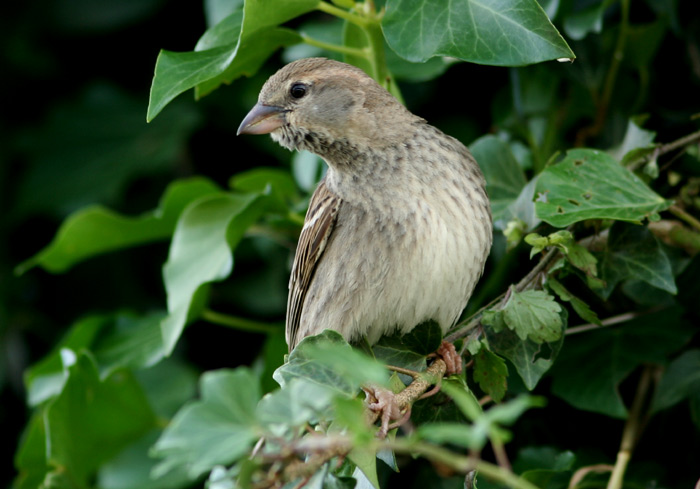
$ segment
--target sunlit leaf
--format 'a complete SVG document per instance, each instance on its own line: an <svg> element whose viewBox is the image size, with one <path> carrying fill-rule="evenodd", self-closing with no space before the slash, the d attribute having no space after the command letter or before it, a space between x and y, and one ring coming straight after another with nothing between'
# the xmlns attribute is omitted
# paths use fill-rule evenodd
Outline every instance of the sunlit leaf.
<svg viewBox="0 0 700 489"><path fill-rule="evenodd" d="M561 58L573 58L574 54L551 23L542 9L535 0L502 0L486 2L482 0L467 0L459 2L444 2L440 0L387 0L387 11L382 21L383 31L388 42L394 51L407 60L415 62L425 61L434 56L449 56L476 63L504 66L518 66Z"/></svg>

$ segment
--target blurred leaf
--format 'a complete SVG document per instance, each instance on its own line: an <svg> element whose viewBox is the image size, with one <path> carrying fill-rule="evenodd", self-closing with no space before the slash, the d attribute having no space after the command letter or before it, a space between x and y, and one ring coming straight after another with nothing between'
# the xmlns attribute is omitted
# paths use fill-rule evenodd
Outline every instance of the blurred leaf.
<svg viewBox="0 0 700 489"><path fill-rule="evenodd" d="M166 356L171 353L185 326L191 306L195 301L195 294L201 286L210 282L224 279L230 274L233 267L232 249L236 247L246 229L255 221L266 208L261 196L254 194L241 195L237 194L220 193L204 197L190 204L181 215L171 243L169 257L163 269L165 286L168 294L168 315L161 324Z"/></svg>
<svg viewBox="0 0 700 489"><path fill-rule="evenodd" d="M472 427L468 425L456 423L425 423L418 427L416 434L420 439L424 439L439 444L451 444L456 446L473 450L480 450L485 444L485 437L476 435Z"/></svg>
<svg viewBox="0 0 700 489"><path fill-rule="evenodd" d="M126 184L134 177L153 174L170 168L182 155L189 135L198 124L199 118L191 108L180 104L173 107L171 113L156 124L146 125L143 119L142 102L108 85L95 85L87 88L83 98L58 107L50 113L47 121L35 133L27 133L23 146L30 159L30 165L19 184L17 210L20 214L45 213L63 216L87 205L114 203Z"/></svg>
<svg viewBox="0 0 700 489"><path fill-rule="evenodd" d="M502 218L507 207L517 199L527 182L523 171L514 157L508 144L495 136L487 135L478 139L470 145L470 150L482 169L487 182L487 188L494 221L497 221Z"/></svg>
<svg viewBox="0 0 700 489"><path fill-rule="evenodd" d="M389 44L396 53L409 61L422 62L434 56L450 56L476 63L503 66L518 66L561 58L574 58L574 54L552 24L535 0L500 0L496 2L484 2L476 0L467 0L460 2L445 3L438 0L387 0L387 10L382 22L384 34Z"/></svg>
<svg viewBox="0 0 700 489"><path fill-rule="evenodd" d="M596 289L604 298L608 298L616 285L622 280L633 278L642 280L655 287L673 294L677 293L672 267L669 259L656 237L646 227L621 223L615 223L610 230L606 249L601 261L601 277L606 283L605 289Z"/></svg>
<svg viewBox="0 0 700 489"><path fill-rule="evenodd" d="M287 430L289 427L300 426L314 419L331 405L334 392L326 386L310 382L303 378L294 378L282 389L278 389L264 396L259 403L255 413L262 424L269 425L278 424L284 426Z"/></svg>
<svg viewBox="0 0 700 489"><path fill-rule="evenodd" d="M325 172L325 162L319 156L304 150L295 152L292 157L292 173L297 184L300 188L306 192L310 192L314 190L317 184Z"/></svg>
<svg viewBox="0 0 700 489"><path fill-rule="evenodd" d="M595 2L586 8L571 13L564 18L563 24L563 28L568 37L577 41L585 38L590 33L594 33L598 34L601 32L603 23L603 14L612 1L609 0Z"/></svg>
<svg viewBox="0 0 700 489"><path fill-rule="evenodd" d="M565 227L575 222L588 219L614 219L635 222L652 217L657 213L668 208L672 204L658 195L636 176L602 151L583 149L575 149L567 152L566 157L558 164L548 167L539 175L537 187L538 196L535 206L538 217L556 227Z"/></svg>
<svg viewBox="0 0 700 489"><path fill-rule="evenodd" d="M217 185L204 178L196 177L171 183L165 191L157 209L136 217L127 217L99 206L92 206L78 211L68 217L61 226L52 242L38 253L18 266L15 271L20 274L35 266L40 266L53 273L64 272L76 264L96 255L168 238L172 233L179 216L186 206L199 197L219 191Z"/></svg>
<svg viewBox="0 0 700 489"><path fill-rule="evenodd" d="M60 353L62 349L69 349L76 352L80 352L84 349L89 349L95 339L102 328L112 320L110 315L93 315L80 320L73 324L66 334L53 350L40 361L25 372L24 379L27 392L27 403L31 406L36 406L46 400L59 394L62 390L67 379L65 375Z"/></svg>
<svg viewBox="0 0 700 489"><path fill-rule="evenodd" d="M610 151L611 156L623 164L636 158L643 156L655 148L654 140L656 136L656 132L643 129L634 119L629 119L625 136L620 146Z"/></svg>
<svg viewBox="0 0 700 489"><path fill-rule="evenodd" d="M235 11L241 8L244 0L204 0L204 10L207 27L212 27L218 24Z"/></svg>
<svg viewBox="0 0 700 489"><path fill-rule="evenodd" d="M175 489L191 485L191 481L183 467L178 467L158 479L153 479L150 474L158 461L148 455L149 449L157 440L161 430L152 430L144 436L130 445L111 460L101 466L97 478L97 486L101 489Z"/></svg>
<svg viewBox="0 0 700 489"><path fill-rule="evenodd" d="M134 375L142 386L152 408L156 415L164 419L170 419L184 403L195 396L197 387L198 375L194 368L183 361L171 357L163 360L153 366L135 371Z"/></svg>
<svg viewBox="0 0 700 489"><path fill-rule="evenodd" d="M326 330L321 334L304 338L291 353L287 362L274 372L273 377L284 389L293 378L301 378L307 381L331 388L335 392L350 397L354 396L362 385L366 383L375 383L384 386L388 385L388 375L386 369L377 361L353 349L340 334L332 330Z"/></svg>
<svg viewBox="0 0 700 489"><path fill-rule="evenodd" d="M33 413L24 429L21 441L15 454L14 461L15 467L18 472L12 485L13 489L34 489L39 487L46 474L49 469L47 465L46 456L46 437L45 422L42 410L38 410Z"/></svg>
<svg viewBox="0 0 700 489"><path fill-rule="evenodd" d="M528 447L521 450L513 464L514 471L520 474L522 478L532 483L541 488L545 488L566 487L571 477L571 471L573 470L576 457L572 451L560 451L552 447Z"/></svg>
<svg viewBox="0 0 700 489"><path fill-rule="evenodd" d="M289 202L298 200L299 196L296 185L289 171L271 168L258 168L244 172L238 173L231 178L230 184L231 188L243 192L271 195L278 211L287 214L289 207Z"/></svg>
<svg viewBox="0 0 700 489"><path fill-rule="evenodd" d="M177 53L162 50L158 57L152 86L147 119L152 120L174 97L191 88L197 86L197 98L206 95L223 83L229 83L241 76L255 74L269 56L279 47L298 43L301 39L297 33L277 26L315 8L318 0L290 0L276 4L272 9L266 0L249 0L243 3L243 9L235 11L218 24L207 30L198 43L195 52Z"/></svg>
<svg viewBox="0 0 700 489"><path fill-rule="evenodd" d="M606 328L589 333L583 337L576 336L569 338L552 372L553 381L552 388L553 393L579 409L596 412L617 418L623 418L628 414L618 391L619 384L637 367L646 363L665 363L667 355L676 351L685 344L695 332L695 328L682 319L682 311L677 307L641 316L614 328Z"/></svg>
<svg viewBox="0 0 700 489"><path fill-rule="evenodd" d="M700 390L700 350L694 349L683 353L669 364L655 391L652 403L652 412L657 412L668 408L683 400L697 395Z"/></svg>
<svg viewBox="0 0 700 489"><path fill-rule="evenodd" d="M151 450L151 455L164 459L152 472L153 477L160 477L179 467L184 467L192 481L216 465L230 464L245 454L258 436L257 429L256 407L260 397L259 380L247 369L242 367L235 370L221 370L208 372L202 375L200 382L201 399L187 404L179 411Z"/></svg>
<svg viewBox="0 0 700 489"><path fill-rule="evenodd" d="M478 383L480 388L493 399L496 403L500 402L503 398L507 389L507 382L508 370L504 360L489 350L483 349L474 357L474 368L473 372L474 380Z"/></svg>
<svg viewBox="0 0 700 489"><path fill-rule="evenodd" d="M63 468L63 473L78 485L85 485L100 465L115 456L120 450L143 435L155 426L155 418L139 385L127 370L116 371L101 381L95 363L87 354L80 354L74 364L66 368L67 379L62 391L46 408L47 451L46 456L49 465Z"/></svg>

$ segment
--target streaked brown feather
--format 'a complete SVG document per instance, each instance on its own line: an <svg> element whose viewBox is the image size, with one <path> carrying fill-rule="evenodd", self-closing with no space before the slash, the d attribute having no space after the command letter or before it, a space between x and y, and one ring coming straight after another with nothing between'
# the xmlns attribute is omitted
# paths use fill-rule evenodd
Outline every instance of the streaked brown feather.
<svg viewBox="0 0 700 489"><path fill-rule="evenodd" d="M290 279L286 324L286 337L290 352L296 346L303 305L308 290L316 268L334 227L342 200L328 189L323 179L319 184L311 199L305 220L305 224L300 236Z"/></svg>

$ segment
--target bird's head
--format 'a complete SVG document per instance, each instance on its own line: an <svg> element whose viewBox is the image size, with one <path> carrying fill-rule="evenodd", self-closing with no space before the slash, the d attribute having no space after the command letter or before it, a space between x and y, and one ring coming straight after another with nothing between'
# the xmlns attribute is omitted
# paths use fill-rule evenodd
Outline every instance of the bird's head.
<svg viewBox="0 0 700 489"><path fill-rule="evenodd" d="M348 145L359 147L372 144L383 135L398 130L391 118L398 112L411 115L397 100L360 69L344 63L322 58L307 58L290 63L281 69L266 82L260 93L258 102L243 120L237 134L270 134L275 141L289 149L306 149L324 157L329 156L328 151L348 151Z"/></svg>

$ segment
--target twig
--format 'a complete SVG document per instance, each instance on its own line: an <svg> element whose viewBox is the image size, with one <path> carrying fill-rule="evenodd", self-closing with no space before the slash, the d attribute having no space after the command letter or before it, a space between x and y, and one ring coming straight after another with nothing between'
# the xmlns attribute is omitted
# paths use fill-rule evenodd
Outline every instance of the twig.
<svg viewBox="0 0 700 489"><path fill-rule="evenodd" d="M585 476L592 472L599 473L606 472L610 472L613 470L613 466L608 464L598 464L589 466L582 467L575 472L569 482L568 489L575 489L578 484L582 481Z"/></svg>
<svg viewBox="0 0 700 489"><path fill-rule="evenodd" d="M643 419L644 415L643 408L646 402L648 392L652 384L653 371L653 367L647 366L642 373L627 421L624 428L620 448L618 452L616 462L607 485L607 489L621 489L623 485L624 475L633 450L640 435L644 424Z"/></svg>
<svg viewBox="0 0 700 489"><path fill-rule="evenodd" d="M700 232L700 221L690 214L681 208L674 204L668 209L671 213L691 226Z"/></svg>
<svg viewBox="0 0 700 489"><path fill-rule="evenodd" d="M566 329L565 334L570 335L576 334L617 324L628 321L636 317L649 313L649 310L644 312L628 312L602 320L600 325L591 323L577 326Z"/></svg>
<svg viewBox="0 0 700 489"><path fill-rule="evenodd" d="M661 145L658 149L651 154L648 154L634 160L630 161L627 165L628 168L635 168L645 163L654 157L657 157L673 151L677 149L684 148L694 143L700 142L700 131L696 131L696 132L689 134L669 143Z"/></svg>
<svg viewBox="0 0 700 489"><path fill-rule="evenodd" d="M244 331L263 333L271 333L280 329L274 324L265 323L216 312L209 309L204 309L201 314L201 318L212 323Z"/></svg>

